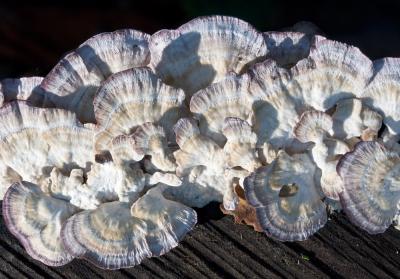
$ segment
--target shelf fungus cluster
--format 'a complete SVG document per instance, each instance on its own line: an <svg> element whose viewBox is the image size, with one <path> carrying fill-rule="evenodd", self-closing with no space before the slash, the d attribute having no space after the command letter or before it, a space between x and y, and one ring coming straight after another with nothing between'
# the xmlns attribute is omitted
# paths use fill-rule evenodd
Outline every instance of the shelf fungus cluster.
<svg viewBox="0 0 400 279"><path fill-rule="evenodd" d="M259 32L246 22L231 17L214 16L195 19L174 30L162 30L152 35L129 29L96 35L65 56L46 76L4 80L0 82L0 191L5 223L32 257L50 266L64 265L76 258L85 259L102 268L115 269L135 266L146 258L163 255L179 243L198 221L195 209L214 201L220 203L223 212L279 241L298 241L307 239L325 225L332 210L342 210L355 225L373 234L384 232L392 224L399 225L400 173L400 58L386 58L371 62L358 48L330 40L317 34L317 29L303 24L282 32Z"/></svg>

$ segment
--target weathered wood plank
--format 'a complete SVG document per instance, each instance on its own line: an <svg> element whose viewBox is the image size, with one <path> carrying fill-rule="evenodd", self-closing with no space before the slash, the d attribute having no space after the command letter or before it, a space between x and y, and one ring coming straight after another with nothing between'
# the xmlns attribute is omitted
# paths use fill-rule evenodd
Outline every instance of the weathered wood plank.
<svg viewBox="0 0 400 279"><path fill-rule="evenodd" d="M334 215L325 227L318 233L305 242L284 243L273 240L260 233L253 232L251 228L244 225L235 225L230 216L223 216L218 210L218 206L214 204L199 211L200 223L185 239L180 246L162 257L145 260L142 264L136 267L117 271L102 270L82 260L76 260L65 266L57 268L48 267L30 258L16 240L8 231L1 218L0 223L0 278L116 278L193 278L293 278L304 277L327 278L331 277L340 278L347 278L355 275L359 278L400 278L400 232L392 228L380 235L369 235L353 226L342 214Z"/></svg>

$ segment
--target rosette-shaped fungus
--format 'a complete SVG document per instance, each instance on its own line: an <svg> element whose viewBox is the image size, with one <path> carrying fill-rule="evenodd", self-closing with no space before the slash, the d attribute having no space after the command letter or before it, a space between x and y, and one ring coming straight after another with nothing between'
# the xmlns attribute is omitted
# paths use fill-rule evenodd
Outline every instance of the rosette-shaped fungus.
<svg viewBox="0 0 400 279"><path fill-rule="evenodd" d="M397 106L400 100L400 63L398 58L386 58L372 62L356 48L315 35L316 28L308 24L297 25L285 32L259 32L246 22L225 15L197 18L174 30L162 30L151 36L129 29L96 35L65 56L45 78L35 77L1 80L0 85L0 198L5 193L3 212L6 225L33 258L54 266L66 264L74 258L84 258L103 268L116 269L139 265L145 258L162 255L174 247L197 222L196 212L189 207L202 207L212 201L220 202L222 211L278 240L295 241L307 239L327 223L327 207L341 205L352 222L371 233L381 233L393 222L397 227L400 219L400 114Z"/></svg>
<svg viewBox="0 0 400 279"><path fill-rule="evenodd" d="M400 158L398 154L388 150L384 146L377 142L370 141L358 143L352 151L344 155L337 166L338 173L343 180L344 186L344 190L340 195L340 199L344 210L353 223L372 234L381 233L385 231L392 223L395 216L398 212L397 204L400 200Z"/></svg>
<svg viewBox="0 0 400 279"><path fill-rule="evenodd" d="M76 112L77 116L83 123L96 121L93 109L93 99L102 82L112 74L131 68L148 65L150 56L148 48L148 43L149 35L130 29L126 29L113 32L99 34L91 38L79 46L79 48L65 56L52 70L44 79L41 85L45 92L45 105L50 107L54 106Z"/></svg>
<svg viewBox="0 0 400 279"><path fill-rule="evenodd" d="M289 241L304 240L324 226L327 220L326 206L323 202L316 180L316 167L307 154L297 154L290 156L282 151L274 161L268 166L259 168L250 176L246 178L244 183L246 198L252 206L256 208L257 219L265 233L281 241Z"/></svg>
<svg viewBox="0 0 400 279"><path fill-rule="evenodd" d="M62 240L67 249L73 256L84 258L102 268L115 269L133 266L139 264L144 258L163 255L171 249L178 245L179 241L193 228L197 221L197 216L194 210L183 205L166 199L163 195L164 184L151 189L133 204L118 202L104 203L94 210L81 212L68 219L62 230Z"/></svg>
<svg viewBox="0 0 400 279"><path fill-rule="evenodd" d="M150 64L155 70L156 74L162 78L166 83L183 89L188 96L187 101L197 91L213 83L224 79L227 74L232 73L240 74L246 70L252 64L266 56L267 48L263 36L249 24L236 18L224 16L209 16L195 19L181 26L176 30L162 30L152 35L150 41L151 60Z"/></svg>

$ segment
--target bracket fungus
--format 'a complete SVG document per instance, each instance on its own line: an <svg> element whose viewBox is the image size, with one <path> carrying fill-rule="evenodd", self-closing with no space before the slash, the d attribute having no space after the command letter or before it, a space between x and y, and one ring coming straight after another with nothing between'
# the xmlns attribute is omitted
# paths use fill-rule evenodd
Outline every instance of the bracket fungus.
<svg viewBox="0 0 400 279"><path fill-rule="evenodd" d="M155 73L159 76L167 83L183 89L189 99L198 90L206 87L211 84L222 80L230 73L240 74L245 71L247 67L266 56L267 48L263 35L248 23L236 18L224 16L213 16L209 17L203 17L195 19L181 26L176 30L161 30L150 37L151 66L155 69Z"/></svg>
<svg viewBox="0 0 400 279"><path fill-rule="evenodd" d="M93 99L102 82L114 73L135 67L146 66L149 62L150 55L148 47L149 35L141 32L130 29L126 29L108 33L102 33L95 36L86 41L75 50L66 55L50 72L42 81L41 86L46 93L44 102L46 106L53 106L63 108L75 112L81 121L94 123L96 119L93 113Z"/></svg>
<svg viewBox="0 0 400 279"><path fill-rule="evenodd" d="M83 125L79 123L73 113L60 109L46 109L34 107L23 101L13 101L0 108L0 112L2 119L0 123L0 157L10 172L16 174L24 180L35 183L42 181L46 176L50 174L52 167L56 167L65 172L69 172L73 167L79 167L86 170L89 164L94 160L93 145L93 127L89 125ZM4 184L0 187L7 187L11 185Z"/></svg>
<svg viewBox="0 0 400 279"><path fill-rule="evenodd" d="M191 207L202 207L213 201L221 203L220 208L238 223L245 223L279 241L303 241L322 228L328 220L329 208L342 209L354 224L372 234L384 232L393 223L399 230L400 210L400 117L398 106L400 99L400 58L387 58L371 61L358 48L317 35L317 29L311 24L301 23L286 31L260 32L244 21L226 16L210 16L195 19L174 30L161 30L152 35L129 29L99 34L89 39L67 55L44 77L29 77L0 80L0 196L3 200L3 214L6 225L33 258L53 266L63 265L77 258L85 259L104 269L125 268L140 264L145 258L163 255L176 246L197 223L197 214Z"/></svg>
<svg viewBox="0 0 400 279"><path fill-rule="evenodd" d="M355 224L372 234L384 232L390 226L398 211L397 205L400 200L400 156L396 153L386 149L379 143L371 141L372 142L361 142L356 145L353 151L346 154L341 159L337 166L338 172L342 178L344 183L344 190L340 195L343 209Z"/></svg>
<svg viewBox="0 0 400 279"><path fill-rule="evenodd" d="M246 198L251 205L256 208L257 219L261 227L266 234L282 241L291 241L304 240L313 234L325 224L327 220L326 207L322 200L322 196L316 182L316 167L307 154L297 154L290 156L282 150L278 156L269 166L265 166L258 169L250 176L246 178L244 183L245 187Z"/></svg>
<svg viewBox="0 0 400 279"><path fill-rule="evenodd" d="M143 196L133 203L116 202L104 203L96 209L79 213L70 218L64 223L61 234L64 245L73 256L84 258L103 268L115 269L133 266L139 264L144 258L162 255L174 248L187 232L191 230L197 221L197 216L194 210L179 203L165 199L163 193L166 185L160 185L151 189Z"/></svg>
<svg viewBox="0 0 400 279"><path fill-rule="evenodd" d="M173 126L180 117L185 114L185 109L182 107L185 96L182 90L174 88L164 84L149 68L133 68L115 74L105 81L97 93L94 100L94 111L97 123L96 130L96 150L106 150L113 139L121 134L127 135L132 133L138 126L148 122L160 125L168 132L169 140L173 137L171 131Z"/></svg>
<svg viewBox="0 0 400 279"><path fill-rule="evenodd" d="M3 215L7 226L10 230L22 244L30 256L48 265L55 266L63 265L71 261L74 257L66 250L61 241L60 235L62 224L79 209L68 202L54 198L43 193L37 185L26 182L17 182L12 185L7 192L3 200Z"/></svg>

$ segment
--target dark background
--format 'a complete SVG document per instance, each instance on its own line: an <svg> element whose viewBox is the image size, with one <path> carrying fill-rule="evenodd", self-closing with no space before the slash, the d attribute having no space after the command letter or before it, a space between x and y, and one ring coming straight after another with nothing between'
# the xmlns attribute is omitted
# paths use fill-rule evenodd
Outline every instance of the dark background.
<svg viewBox="0 0 400 279"><path fill-rule="evenodd" d="M311 21L321 28L327 37L357 46L372 59L388 56L400 56L400 1L309 1L301 0L291 3L283 1L209 0L195 1L191 0L161 1L148 0L136 1L119 0L109 1L46 1L38 2L0 1L0 78L30 75L46 75L62 56L96 33L124 28L134 28L151 34L162 28L173 29L196 16L216 14L236 16L249 22L261 31L278 30L292 25L299 21ZM162 257L145 260L141 265L129 269L113 272L101 270L81 260L75 260L64 267L50 268L30 258L7 229L0 217L0 278L129 278L133 277L144 278L271 278L277 277L318 278L400 278L400 232L392 228L383 234L372 236L358 229L349 223L343 214L334 214L326 226L307 241L292 243L277 242L243 225L234 225L231 216L222 216L216 203L198 211L200 222L178 247Z"/></svg>
<svg viewBox="0 0 400 279"><path fill-rule="evenodd" d="M208 0L167 0L163 1L147 0L136 1L120 0L107 1L97 0L68 1L60 0L58 1L31 1L26 3L19 1L0 1L0 78L9 77L18 77L22 75L45 75L64 53L75 48L85 40L96 33L124 28L134 28L151 34L160 29L172 29L197 16L204 15L219 14L235 16L248 21L261 31L278 30L303 20L313 22L320 27L329 38L348 43L359 47L365 54L373 59L386 56L400 56L400 1L315 1L300 0L295 2L264 0L255 1L233 0L212 1Z"/></svg>

